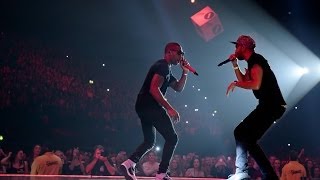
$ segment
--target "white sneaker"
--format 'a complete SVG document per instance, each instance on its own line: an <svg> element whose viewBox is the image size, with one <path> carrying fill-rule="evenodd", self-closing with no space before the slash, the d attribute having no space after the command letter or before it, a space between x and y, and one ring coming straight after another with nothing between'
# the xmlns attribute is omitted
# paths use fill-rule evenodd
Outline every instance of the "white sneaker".
<svg viewBox="0 0 320 180"><path fill-rule="evenodd" d="M158 174L157 172L155 179L156 180L172 180L167 173L162 173Z"/></svg>
<svg viewBox="0 0 320 180"><path fill-rule="evenodd" d="M243 172L239 172L239 173L229 175L227 180L250 180L250 175L249 177L248 173Z"/></svg>
<svg viewBox="0 0 320 180"><path fill-rule="evenodd" d="M131 160L129 159L125 161L121 164L120 169L123 174L124 175L126 180L137 180L136 176L135 175L135 167L136 163L135 163Z"/></svg>

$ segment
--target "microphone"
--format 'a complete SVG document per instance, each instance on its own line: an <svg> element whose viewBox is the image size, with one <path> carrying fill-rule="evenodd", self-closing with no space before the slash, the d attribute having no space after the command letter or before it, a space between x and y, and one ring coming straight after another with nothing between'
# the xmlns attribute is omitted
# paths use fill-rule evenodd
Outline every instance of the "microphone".
<svg viewBox="0 0 320 180"><path fill-rule="evenodd" d="M221 66L227 63L233 61L229 59L228 59L226 60L225 60L218 64L218 66Z"/></svg>
<svg viewBox="0 0 320 180"><path fill-rule="evenodd" d="M182 65L185 67L191 72L196 75L198 76L198 74L194 68L189 65Z"/></svg>

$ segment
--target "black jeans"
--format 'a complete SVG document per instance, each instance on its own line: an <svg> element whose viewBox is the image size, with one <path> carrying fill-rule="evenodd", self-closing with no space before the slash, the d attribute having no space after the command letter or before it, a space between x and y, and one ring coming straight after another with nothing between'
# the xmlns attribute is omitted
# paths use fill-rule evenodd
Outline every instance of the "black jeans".
<svg viewBox="0 0 320 180"><path fill-rule="evenodd" d="M270 106L258 105L255 110L254 110L235 128L234 133L236 144L236 173L241 172L247 172L248 167L248 163L247 154L248 152L255 160L259 166L262 173L264 177L277 177L277 176L272 167L268 159L261 148L256 142L260 139L273 123L283 115L285 111L285 107L280 105Z"/></svg>
<svg viewBox="0 0 320 180"><path fill-rule="evenodd" d="M159 173L166 173L168 169L169 165L171 159L177 144L178 138L176 132L170 119L165 110L150 98L138 98L136 105L136 111L141 121L142 131L143 131L144 139L143 143L139 145L135 152L128 158L137 163L146 153L154 147L156 139L156 130L162 135L165 140L165 143L163 149L162 158L159 167Z"/></svg>

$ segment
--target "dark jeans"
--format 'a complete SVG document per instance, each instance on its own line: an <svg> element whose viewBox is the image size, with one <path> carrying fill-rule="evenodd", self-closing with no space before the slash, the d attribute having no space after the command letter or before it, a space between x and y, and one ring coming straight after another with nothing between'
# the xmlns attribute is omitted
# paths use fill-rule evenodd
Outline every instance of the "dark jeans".
<svg viewBox="0 0 320 180"><path fill-rule="evenodd" d="M277 177L277 176L272 167L268 159L261 148L257 143L257 142L264 134L274 122L282 116L285 111L285 107L279 105L273 106L268 106L258 105L255 110L254 110L235 128L234 133L235 138L236 142L236 160L235 164L237 168L236 173L241 172L247 172L248 166L247 151L253 157L259 166L261 171L265 178L268 177Z"/></svg>
<svg viewBox="0 0 320 180"><path fill-rule="evenodd" d="M162 159L159 166L159 173L166 173L168 169L169 165L171 159L177 144L178 140L177 134L169 117L164 109L156 103L149 99L145 99L138 98L136 105L136 111L141 121L141 124L144 137L144 141L143 142L129 158L133 161L137 163L146 153L154 147L156 139L156 130L162 135L165 140L165 142L162 155Z"/></svg>

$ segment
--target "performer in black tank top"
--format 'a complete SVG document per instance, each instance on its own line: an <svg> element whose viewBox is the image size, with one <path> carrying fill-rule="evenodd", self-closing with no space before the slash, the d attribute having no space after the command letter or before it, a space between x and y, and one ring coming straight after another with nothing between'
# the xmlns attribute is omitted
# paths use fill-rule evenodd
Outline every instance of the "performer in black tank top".
<svg viewBox="0 0 320 180"><path fill-rule="evenodd" d="M262 55L255 53L254 49L255 47L255 41L249 36L241 35L236 42L232 42L236 45L235 53L230 55L229 59L231 60L238 81L231 82L227 90L227 95L237 87L252 90L254 95L258 100L259 102L256 108L235 128L234 133L236 144L236 173L228 178L229 180L250 179L248 172L248 161L247 156L248 152L255 160L259 166L265 180L274 180L279 179L273 169L265 154L257 143L258 141L273 123L282 116L285 111L286 103L279 88L277 80L266 59ZM248 69L245 74L242 73L237 62L239 60L245 60L248 64Z"/></svg>

